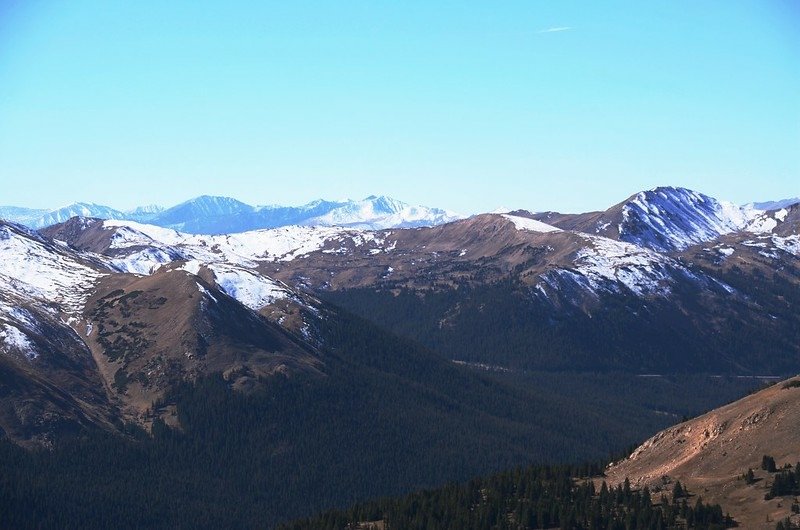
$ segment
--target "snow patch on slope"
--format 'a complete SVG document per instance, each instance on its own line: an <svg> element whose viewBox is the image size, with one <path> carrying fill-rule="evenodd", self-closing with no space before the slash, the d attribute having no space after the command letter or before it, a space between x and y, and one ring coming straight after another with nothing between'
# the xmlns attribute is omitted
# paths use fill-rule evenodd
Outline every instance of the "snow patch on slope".
<svg viewBox="0 0 800 530"><path fill-rule="evenodd" d="M590 244L578 251L575 262L577 271L586 277L593 290L608 290L613 284L620 284L639 296L649 294L668 295L670 278L669 269L674 267L669 258L635 245L588 234L579 234Z"/></svg>
<svg viewBox="0 0 800 530"><path fill-rule="evenodd" d="M26 334L13 325L5 324L0 331L0 340L7 352L12 349L21 352L28 360L32 360L38 357L35 347Z"/></svg>
<svg viewBox="0 0 800 530"><path fill-rule="evenodd" d="M265 276L252 271L237 267L218 263L208 266L214 273L216 283L227 294L253 310L258 310L280 299L294 298L291 292L277 282Z"/></svg>
<svg viewBox="0 0 800 530"><path fill-rule="evenodd" d="M517 230L523 230L542 233L559 232L562 230L554 226L532 219L507 214L503 214L502 217L512 222Z"/></svg>
<svg viewBox="0 0 800 530"><path fill-rule="evenodd" d="M118 253L128 244L133 252L114 259L114 264L127 271L142 274L151 274L162 265L179 260L186 260L179 268L196 275L205 267L211 270L220 289L250 308L257 310L280 299L293 297L292 293L278 282L254 270L260 262L288 261L331 245L333 251L346 251L348 245L358 246L370 243L377 244L384 242L382 238L371 232L354 231L335 227L304 227L292 226L227 235L194 235L128 221L104 221L105 225L122 231L122 235L115 240L115 249ZM150 245L142 249L141 244Z"/></svg>
<svg viewBox="0 0 800 530"><path fill-rule="evenodd" d="M209 298L214 302L217 303L218 301L213 295L211 292L198 282L195 282L199 292Z"/></svg>
<svg viewBox="0 0 800 530"><path fill-rule="evenodd" d="M775 246L780 249L797 257L800 257L800 235L792 235L787 237L773 236L772 241Z"/></svg>
<svg viewBox="0 0 800 530"><path fill-rule="evenodd" d="M122 272L144 275L148 275L153 273L164 264L169 263L175 259L175 257L163 249L157 248L147 248L119 257L115 257L110 260L113 266Z"/></svg>
<svg viewBox="0 0 800 530"><path fill-rule="evenodd" d="M77 313L83 308L84 302L95 281L103 275L93 268L60 251L57 247L51 246L34 234L25 237L7 225L0 227L0 272L0 288L15 293L40 299L46 302L55 302L68 313Z"/></svg>

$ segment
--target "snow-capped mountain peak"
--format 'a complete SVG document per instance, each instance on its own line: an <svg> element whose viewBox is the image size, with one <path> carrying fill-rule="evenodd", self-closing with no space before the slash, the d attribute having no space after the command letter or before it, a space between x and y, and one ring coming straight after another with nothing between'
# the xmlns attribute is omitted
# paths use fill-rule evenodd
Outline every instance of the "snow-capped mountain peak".
<svg viewBox="0 0 800 530"><path fill-rule="evenodd" d="M41 228L63 222L73 217L88 217L108 219L122 219L126 218L126 214L113 208L107 206L91 203L81 202L77 202L49 212L25 224L33 228Z"/></svg>
<svg viewBox="0 0 800 530"><path fill-rule="evenodd" d="M209 216L216 216L234 213L249 212L253 211L254 207L230 197L203 195L198 197L188 200L166 211L190 211L194 213Z"/></svg>
<svg viewBox="0 0 800 530"><path fill-rule="evenodd" d="M722 235L744 229L761 211L743 207L684 188L674 187L661 187L638 193L620 205L621 218L618 227L620 240L661 251L678 250L713 239Z"/></svg>
<svg viewBox="0 0 800 530"><path fill-rule="evenodd" d="M408 204L386 196L382 196L371 195L359 202L364 203L372 203L374 211L390 214L393 213L397 213L408 207Z"/></svg>
<svg viewBox="0 0 800 530"><path fill-rule="evenodd" d="M303 224L323 226L341 226L365 229L401 228L438 225L458 219L463 217L447 210L419 206L413 206L398 200L389 197L371 195L360 201L350 201L324 214L307 220Z"/></svg>

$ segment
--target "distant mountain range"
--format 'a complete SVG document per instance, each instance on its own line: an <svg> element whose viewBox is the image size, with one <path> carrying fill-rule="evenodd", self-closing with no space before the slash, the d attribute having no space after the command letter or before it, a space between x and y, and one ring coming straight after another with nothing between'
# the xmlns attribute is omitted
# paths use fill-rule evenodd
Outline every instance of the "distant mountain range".
<svg viewBox="0 0 800 530"><path fill-rule="evenodd" d="M219 235L195 234L129 220L74 218L34 233L65 244L55 250L73 249L105 262L99 270L149 275L176 267L206 279L247 307L255 311L309 292L454 359L514 369L609 369L642 372L704 371L746 373L786 373L798 365L800 317L792 308L800 279L800 205L768 211L727 203L688 189L665 187L638 193L604 211L579 214L513 212L506 214L483 214L430 227L368 231L338 226L290 226ZM193 219L192 231L203 232L221 210L228 223L252 210L234 199L201 198L157 214L163 225L178 226L182 219ZM320 203L307 208L315 218L332 224L367 218L376 211L404 211L389 199L374 197L332 209ZM9 251L0 273L12 278L7 287L18 291L22 281L42 282L57 268L43 267L34 276L33 251ZM53 276L44 299L68 295L68 277ZM88 277L75 285L93 283Z"/></svg>
<svg viewBox="0 0 800 530"><path fill-rule="evenodd" d="M131 210L124 211L101 205L89 203L76 203L54 210L47 210L10 206L0 206L0 219L19 223L34 229L45 228L77 216L110 220L130 220L196 234L212 234L235 233L258 229L294 225L317 226L340 226L359 229L407 228L436 225L462 218L458 214L443 209L411 205L386 196L370 196L360 200L333 201L317 200L301 206L253 206L232 198L203 195L166 209L157 205L141 206Z"/></svg>

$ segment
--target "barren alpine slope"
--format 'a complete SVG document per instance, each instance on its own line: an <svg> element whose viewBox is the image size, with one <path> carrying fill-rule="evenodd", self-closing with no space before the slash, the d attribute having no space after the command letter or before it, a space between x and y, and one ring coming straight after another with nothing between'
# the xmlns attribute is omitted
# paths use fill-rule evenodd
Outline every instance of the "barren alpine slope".
<svg viewBox="0 0 800 530"><path fill-rule="evenodd" d="M110 429L121 420L148 423L164 412L152 408L175 385L210 373L223 372L235 388L251 388L259 379L272 374L317 373L321 363L316 357L309 325L315 314L314 301L250 271L242 272L233 265L220 265L218 281L242 302L201 277L207 274L199 265L165 268L150 276L131 273L107 257L87 251L79 251L17 225L2 223L0 229L0 366L4 383L0 405L0 428L7 436L24 443L50 445L56 437L92 425ZM75 230L92 226L92 220L77 220L68 226ZM265 310L276 324L254 312L279 300L274 308ZM237 282L240 273L252 281Z"/></svg>
<svg viewBox="0 0 800 530"><path fill-rule="evenodd" d="M723 506L745 528L757 528L774 529L776 522L792 515L790 509L795 496L787 496L764 500L776 475L761 469L764 454L773 457L779 469L786 463L794 468L800 460L800 377L796 377L767 388L740 400L660 432L645 442L626 459L610 466L607 471L608 480L616 485L628 477L634 486L671 491L676 480L686 485L691 493ZM744 477L749 468L755 472L755 482L748 484Z"/></svg>

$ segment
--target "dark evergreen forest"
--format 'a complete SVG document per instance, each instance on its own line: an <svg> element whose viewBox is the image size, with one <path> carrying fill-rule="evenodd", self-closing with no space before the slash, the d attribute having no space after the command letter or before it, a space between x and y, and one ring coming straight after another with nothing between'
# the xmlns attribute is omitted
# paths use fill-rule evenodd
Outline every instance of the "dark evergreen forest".
<svg viewBox="0 0 800 530"><path fill-rule="evenodd" d="M451 484L439 489L416 492L404 497L360 503L348 510L327 512L316 517L279 526L280 530L338 530L351 528L382 528L386 530L518 530L559 528L565 530L664 530L670 528L686 528L700 530L724 529L735 525L720 507L704 503L701 498L680 490L679 495L659 495L657 499L648 489L633 491L628 482L611 489L603 482L598 490L593 480L582 477L601 472L602 468L590 466L535 466L477 479L461 484Z"/></svg>
<svg viewBox="0 0 800 530"><path fill-rule="evenodd" d="M498 374L457 366L414 342L394 336L357 317L344 314L326 321L323 328L325 376L266 378L254 393L234 392L219 374L179 386L163 403L175 404L181 428L175 430L156 420L151 434L132 426L121 427L121 433L94 431L54 442L53 448L27 451L6 441L0 442L0 526L7 528L237 528L270 527L283 521L353 504L360 500L403 494L526 464L602 460L676 420L678 411L699 412L686 402L671 410L674 392L696 386L696 381L653 381L629 377L615 394L607 375L563 374L553 378L546 374ZM735 398L747 382L707 379L707 401ZM662 384L662 393L650 390Z"/></svg>
<svg viewBox="0 0 800 530"><path fill-rule="evenodd" d="M603 295L594 306L583 309L561 307L556 311L530 288L512 279L489 284L427 290L361 288L320 293L328 300L404 337L420 342L450 359L484 363L520 370L575 371L621 371L631 373L784 374L794 374L800 364L797 349L800 338L800 323L786 332L776 333L768 326L744 316L735 317L738 303L731 303L722 308L709 303L701 293L677 286L670 302L619 295ZM783 322L797 321L793 309L800 301L797 289L779 277L754 279L733 271L722 276L761 306L764 315L773 315ZM685 310L676 309L678 302Z"/></svg>

